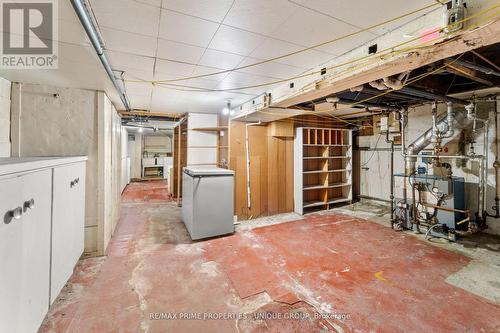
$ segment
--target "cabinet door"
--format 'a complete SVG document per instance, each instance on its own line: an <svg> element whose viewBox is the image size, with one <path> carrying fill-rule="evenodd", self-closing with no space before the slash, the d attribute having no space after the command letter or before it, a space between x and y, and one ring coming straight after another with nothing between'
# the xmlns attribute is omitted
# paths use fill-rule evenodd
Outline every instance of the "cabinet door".
<svg viewBox="0 0 500 333"><path fill-rule="evenodd" d="M22 250L21 273L20 318L20 332L36 332L43 320L49 308L50 246L51 222L52 169L31 173L21 176L23 183L23 196L21 201L23 208L22 223Z"/></svg>
<svg viewBox="0 0 500 333"><path fill-rule="evenodd" d="M52 233L52 258L51 273L50 302L53 303L59 293L73 273L74 268L83 251L84 235L85 203L85 163L79 163L54 168L53 189L53 210Z"/></svg>
<svg viewBox="0 0 500 333"><path fill-rule="evenodd" d="M23 186L21 178L13 178L0 180L0 286L0 332L20 332L19 324L20 320L21 271L23 256L22 229L22 216L18 219L11 218L11 212L17 208L22 208Z"/></svg>
<svg viewBox="0 0 500 333"><path fill-rule="evenodd" d="M86 164L83 162L72 166L70 173L74 175L74 179L79 180L72 188L71 194L73 211L73 260L75 265L77 263L84 251L84 237L85 215L85 188Z"/></svg>
<svg viewBox="0 0 500 333"><path fill-rule="evenodd" d="M73 247L74 235L72 223L73 210L72 203L73 201L71 195L73 191L73 184L74 178L70 166L61 166L53 169L54 174L53 179L53 210L52 233L52 254L51 273L50 300L51 304L53 303L71 275L72 275L74 265L73 258Z"/></svg>

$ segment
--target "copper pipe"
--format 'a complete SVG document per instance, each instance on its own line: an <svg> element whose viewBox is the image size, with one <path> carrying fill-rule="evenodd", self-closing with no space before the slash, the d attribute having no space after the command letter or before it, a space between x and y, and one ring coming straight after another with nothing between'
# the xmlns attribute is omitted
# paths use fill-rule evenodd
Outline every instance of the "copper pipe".
<svg viewBox="0 0 500 333"><path fill-rule="evenodd" d="M470 210L461 210L448 207L443 206L439 206L422 202L421 204L426 207L434 208L440 210L442 210L450 212L455 212L467 214L471 213L468 211Z"/></svg>

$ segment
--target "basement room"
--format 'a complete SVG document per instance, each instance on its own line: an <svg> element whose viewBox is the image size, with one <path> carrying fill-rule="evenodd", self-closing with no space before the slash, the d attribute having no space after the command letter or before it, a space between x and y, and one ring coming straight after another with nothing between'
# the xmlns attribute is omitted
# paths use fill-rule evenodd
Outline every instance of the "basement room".
<svg viewBox="0 0 500 333"><path fill-rule="evenodd" d="M328 332L335 333L500 333L500 49L500 2L492 0L371 0L0 0L0 333Z"/></svg>

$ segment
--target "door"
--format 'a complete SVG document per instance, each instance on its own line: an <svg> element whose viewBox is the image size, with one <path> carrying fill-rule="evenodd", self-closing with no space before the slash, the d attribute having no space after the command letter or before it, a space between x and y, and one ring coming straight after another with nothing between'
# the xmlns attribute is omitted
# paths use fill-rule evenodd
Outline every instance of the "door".
<svg viewBox="0 0 500 333"><path fill-rule="evenodd" d="M19 332L20 314L21 276L21 264L23 259L22 226L22 212L23 184L21 178L17 177L15 178L0 180L0 265L1 269L0 274L0 332ZM17 208L16 217L12 216Z"/></svg>
<svg viewBox="0 0 500 333"><path fill-rule="evenodd" d="M52 175L52 170L48 169L23 175L23 193L22 200L23 212L21 224L22 230L22 246L21 275L20 316L20 332L36 332L43 320L49 308L50 264L51 207Z"/></svg>

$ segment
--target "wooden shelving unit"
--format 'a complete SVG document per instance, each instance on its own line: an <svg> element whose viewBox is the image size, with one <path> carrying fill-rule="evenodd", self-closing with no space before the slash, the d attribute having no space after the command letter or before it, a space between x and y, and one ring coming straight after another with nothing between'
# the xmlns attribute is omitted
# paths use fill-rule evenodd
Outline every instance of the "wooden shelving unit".
<svg viewBox="0 0 500 333"><path fill-rule="evenodd" d="M302 214L318 210L328 209L335 204L352 201L352 131L347 129L316 128L300 127L296 129L294 144L294 175L295 193L294 200L295 212Z"/></svg>

